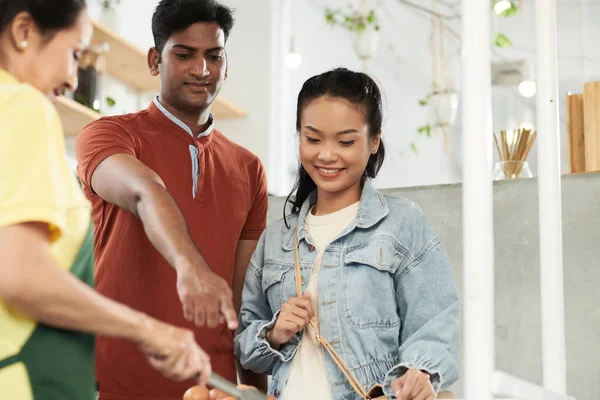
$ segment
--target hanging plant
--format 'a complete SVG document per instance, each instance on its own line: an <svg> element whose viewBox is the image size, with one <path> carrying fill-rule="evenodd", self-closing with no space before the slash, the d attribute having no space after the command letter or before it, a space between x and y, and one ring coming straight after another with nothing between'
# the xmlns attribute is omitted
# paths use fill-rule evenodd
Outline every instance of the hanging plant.
<svg viewBox="0 0 600 400"><path fill-rule="evenodd" d="M506 0L492 0L491 3L492 8L496 14L500 17L511 17L516 15L519 11L520 1L519 2L519 6L517 6L516 0L512 1ZM512 43L510 39L504 33L498 32L493 41L493 45L499 48L508 48L512 47Z"/></svg>
<svg viewBox="0 0 600 400"><path fill-rule="evenodd" d="M380 27L376 15L375 10L368 8L368 0L362 0L358 9L354 9L351 3L347 6L349 11L344 11L340 9L325 8L325 21L332 27L339 26L351 32L353 48L356 54L363 62L363 70L367 70L368 61L374 58L377 52L379 40L379 33Z"/></svg>
<svg viewBox="0 0 600 400"><path fill-rule="evenodd" d="M499 14L499 16L504 17L508 17L516 15L518 11L518 7L513 3L511 3L510 8L507 9Z"/></svg>
<svg viewBox="0 0 600 400"><path fill-rule="evenodd" d="M507 48L512 47L512 43L511 41L505 34L501 33L497 33L493 42L496 47L501 48Z"/></svg>
<svg viewBox="0 0 600 400"><path fill-rule="evenodd" d="M120 4L121 0L99 0L99 2L102 8L105 12L108 11L112 11L116 10L117 6Z"/></svg>
<svg viewBox="0 0 600 400"><path fill-rule="evenodd" d="M369 10L367 14L360 13L358 10L354 10L350 4L350 12L345 12L340 9L325 8L325 18L327 23L332 26L341 26L353 32L361 32L371 26L375 31L379 31L380 29L374 9Z"/></svg>

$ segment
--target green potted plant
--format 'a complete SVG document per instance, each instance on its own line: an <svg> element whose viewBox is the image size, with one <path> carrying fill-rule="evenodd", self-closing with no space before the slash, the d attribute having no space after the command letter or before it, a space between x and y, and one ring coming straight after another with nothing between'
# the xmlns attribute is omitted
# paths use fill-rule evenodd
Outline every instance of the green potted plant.
<svg viewBox="0 0 600 400"><path fill-rule="evenodd" d="M348 10L325 8L325 18L327 23L332 26L340 26L351 32L353 36L352 41L354 50L357 55L365 64L376 55L378 45L380 29L376 14L374 9L370 9L366 0L362 0L358 9L354 9L352 4L348 4Z"/></svg>

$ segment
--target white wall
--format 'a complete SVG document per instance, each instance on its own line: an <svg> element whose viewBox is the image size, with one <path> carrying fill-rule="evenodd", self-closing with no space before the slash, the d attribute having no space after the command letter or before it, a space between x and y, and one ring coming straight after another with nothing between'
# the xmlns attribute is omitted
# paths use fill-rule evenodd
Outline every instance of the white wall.
<svg viewBox="0 0 600 400"><path fill-rule="evenodd" d="M216 121L218 128L229 137L256 153L267 167L271 192L284 195L289 191L297 165L297 146L295 130L295 108L296 98L303 82L311 76L339 66L359 70L363 67L352 49L350 33L340 27L332 28L325 24L324 7L344 8L347 0L224 0L235 12L236 23L227 45L230 62L229 78L223 88L223 96L247 111L248 118ZM429 51L430 18L394 0L371 0L373 5L377 5L381 28L379 51L367 70L380 84L385 96L386 119L383 134L387 147L387 158L376 184L380 187L396 187L459 182L461 178L461 112L451 135L451 148L449 153L444 152L442 137L422 138L415 131L427 122L427 111L416 102L431 90L431 57ZM580 92L584 81L600 79L599 44L594 40L600 29L594 22L600 17L600 8L586 0L558 1L559 83L563 173L567 171L566 138L564 99L567 91ZM526 58L535 63L535 17L532 0L524 0L522 9L516 17L502 19L494 18L494 28L507 34L515 45L512 49L494 50L495 61ZM158 0L122 0L117 16L119 33L143 49L152 46L151 17ZM514 88L494 87L493 95L494 130L510 129L527 119L535 123L535 99L523 99ZM118 104L108 113L123 113L135 111L147 106L152 94L138 98L137 93L109 78L104 93L116 99ZM296 71L284 67L284 56L288 48L290 34L295 34L297 51L303 56L303 64ZM452 65L456 88L460 90L460 70L457 40L447 39L447 52L454 54ZM91 15L96 18L101 14L98 3L91 0L89 6ZM534 148L529 160L535 174L537 156ZM414 154L409 147L410 142L417 142L418 154ZM460 21L450 23L460 33ZM450 13L447 9L440 8L440 12Z"/></svg>
<svg viewBox="0 0 600 400"><path fill-rule="evenodd" d="M431 91L430 77L431 73L430 58L426 47L429 31L428 25L422 25L423 19L415 18L414 14L395 6L388 1L390 14L379 12L381 31L378 55L368 66L367 72L379 83L385 97L385 119L382 136L386 146L386 160L375 185L381 187L394 187L456 182L459 178L453 165L451 156L443 151L443 140L441 136L428 139L419 139L417 128L426 124L426 109L418 105L418 100ZM339 0L321 0L299 1L290 0L292 9L291 30L296 37L296 50L303 56L303 62L299 69L288 71L287 92L283 100L290 104L284 115L285 120L282 135L295 135L295 107L297 95L304 81L314 75L336 67L344 67L355 70L363 70L363 64L354 53L349 32L339 27L332 28L325 23L324 7L343 8L347 2ZM294 139L291 149L285 149L288 153L288 164L281 167L294 172L297 165L297 145ZM417 141L418 154L414 154L408 144ZM282 194L290 189L286 187Z"/></svg>
<svg viewBox="0 0 600 400"><path fill-rule="evenodd" d="M218 127L226 136L252 151L260 157L264 165L269 169L269 139L270 121L272 102L270 88L273 83L271 60L273 56L272 41L273 32L272 17L273 12L271 0L226 0L222 2L234 8L235 25L230 35L227 45L227 49L229 61L229 76L222 91L222 96L247 112L248 116L242 119L234 119L222 120L218 122Z"/></svg>

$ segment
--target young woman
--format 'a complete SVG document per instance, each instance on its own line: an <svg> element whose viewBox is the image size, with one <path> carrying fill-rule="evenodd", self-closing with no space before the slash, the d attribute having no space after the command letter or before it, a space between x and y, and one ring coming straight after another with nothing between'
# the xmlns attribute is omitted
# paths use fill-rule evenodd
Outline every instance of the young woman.
<svg viewBox="0 0 600 400"><path fill-rule="evenodd" d="M241 324L235 340L235 350L244 368L273 375L269 392L282 399L352 399L366 397L372 385L381 384L387 397L410 400L433 400L439 391L447 389L458 378L459 332L459 302L456 285L447 255L418 206L407 200L383 195L374 188L370 180L376 176L384 160L384 148L381 140L382 102L379 87L366 74L337 69L309 79L298 94L297 127L300 137L300 165L295 190L288 196L292 215L269 226L263 234L247 270L240 318ZM300 267L296 276L295 253Z"/></svg>
<svg viewBox="0 0 600 400"><path fill-rule="evenodd" d="M204 383L210 370L209 359L197 345L191 332L165 324L99 295L93 289L93 256L90 223L90 207L68 166L65 155L63 134L58 114L50 101L66 88L74 90L77 84L77 61L90 41L93 29L86 10L85 0L0 0L0 399L21 400L53 400L66 399L91 400L95 398L94 358L94 333L133 340L155 368L173 379L190 379L200 372Z"/></svg>

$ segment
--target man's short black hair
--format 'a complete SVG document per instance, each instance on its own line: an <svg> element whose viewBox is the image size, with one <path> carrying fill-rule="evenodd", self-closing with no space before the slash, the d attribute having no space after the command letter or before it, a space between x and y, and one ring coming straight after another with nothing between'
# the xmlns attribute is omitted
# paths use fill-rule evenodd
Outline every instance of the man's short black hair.
<svg viewBox="0 0 600 400"><path fill-rule="evenodd" d="M226 42L234 24L234 20L232 10L225 6L213 0L161 0L155 9L152 20L152 29L155 46L160 54L171 35L175 33L183 31L193 24L200 22L215 22L223 29Z"/></svg>

